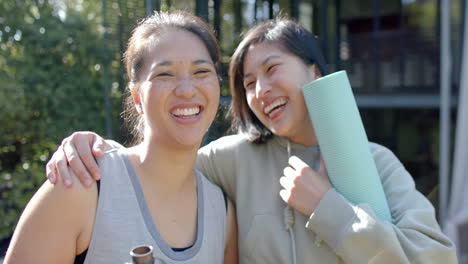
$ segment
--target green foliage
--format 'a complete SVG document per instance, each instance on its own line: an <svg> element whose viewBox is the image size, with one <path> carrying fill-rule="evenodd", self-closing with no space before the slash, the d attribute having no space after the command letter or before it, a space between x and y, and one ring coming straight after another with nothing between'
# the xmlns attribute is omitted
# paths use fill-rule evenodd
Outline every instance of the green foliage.
<svg viewBox="0 0 468 264"><path fill-rule="evenodd" d="M134 26L138 20L146 16L145 0L108 0L104 1L84 0L65 0L61 1L43 0L0 0L0 135L0 220L0 241L10 236L19 216L27 202L45 179L45 165L61 140L72 132L78 130L91 130L103 135L105 131L104 82L103 69L109 69L108 75L111 100L111 114L113 138L121 142L128 141L126 131L120 128L121 98L126 87L125 70L122 57L127 41ZM228 60L238 41L238 34L250 24L242 16L246 0L224 1L221 8L223 22L219 31L224 54L222 71L224 82L222 89L222 96L228 96L227 82ZM224 120L226 109L222 108L205 139L205 143L226 133L229 123ZM161 10L181 9L195 11L195 1L161 1Z"/></svg>
<svg viewBox="0 0 468 264"><path fill-rule="evenodd" d="M17 164L14 168L0 173L0 220L0 240L9 236L18 220L20 214L38 187L44 180L44 164L46 159L49 155L49 151L46 150L51 148L51 144L36 144L30 148L34 150L35 154L24 158L24 162Z"/></svg>
<svg viewBox="0 0 468 264"><path fill-rule="evenodd" d="M0 1L0 130L0 142L0 240L10 235L24 206L38 187L45 179L45 164L61 139L76 130L91 130L104 134L104 107L102 75L103 48L99 24L90 19L90 14L99 14L98 6L91 1L71 7L52 5L52 1L14 0L12 1Z"/></svg>

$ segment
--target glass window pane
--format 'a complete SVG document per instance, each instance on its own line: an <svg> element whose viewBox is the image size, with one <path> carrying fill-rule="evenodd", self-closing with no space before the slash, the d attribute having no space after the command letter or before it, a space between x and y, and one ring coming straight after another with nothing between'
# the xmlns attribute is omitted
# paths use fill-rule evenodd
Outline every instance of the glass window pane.
<svg viewBox="0 0 468 264"><path fill-rule="evenodd" d="M437 35L437 0L427 0L423 1L415 0L392 0L388 1L370 0L359 0L359 4L354 1L341 1L343 11L339 21L339 32L341 40L339 54L343 66L348 72L354 88L359 92L368 93L389 93L393 92L406 93L433 93L437 91L438 83L439 48L439 39Z"/></svg>

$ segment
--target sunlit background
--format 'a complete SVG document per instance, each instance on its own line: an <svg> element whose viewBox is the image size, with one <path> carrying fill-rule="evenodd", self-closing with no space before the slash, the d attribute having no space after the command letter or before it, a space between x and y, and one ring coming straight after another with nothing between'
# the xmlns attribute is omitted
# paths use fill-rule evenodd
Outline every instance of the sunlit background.
<svg viewBox="0 0 468 264"><path fill-rule="evenodd" d="M126 79L122 57L130 33L136 22L155 10L183 9L194 13L209 21L215 30L222 46L224 83L222 90L222 104L227 107L230 101L226 79L228 60L239 40L239 35L255 23L282 14L296 18L319 37L331 71L346 70L350 79L369 139L384 145L394 151L415 179L418 189L429 198L438 211L440 220L446 216L451 191L449 187L460 85L465 1L461 0L285 0L281 1L241 0L99 0L1 0L0 8L0 256L3 255L16 222L27 201L45 179L44 166L62 138L77 130L90 130L123 143L129 142L127 131L121 124L121 100L126 88ZM223 119L226 108L222 107L217 119L207 135L205 142L225 134L230 123ZM444 62L445 55L451 59ZM451 69L444 75L444 69Z"/></svg>

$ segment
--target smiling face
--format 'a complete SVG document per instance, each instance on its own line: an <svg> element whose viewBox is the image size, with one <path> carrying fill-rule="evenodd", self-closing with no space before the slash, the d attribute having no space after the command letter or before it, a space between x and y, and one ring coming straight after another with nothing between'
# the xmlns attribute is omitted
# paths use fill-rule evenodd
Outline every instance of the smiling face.
<svg viewBox="0 0 468 264"><path fill-rule="evenodd" d="M196 35L187 31L174 29L162 34L150 47L147 51L139 77L138 89L132 91L133 96L138 112L144 116L145 122L145 140L155 140L160 143L180 145L194 147L200 144L203 136L213 121L218 107L220 87L215 67L206 47Z"/></svg>
<svg viewBox="0 0 468 264"><path fill-rule="evenodd" d="M243 80L247 102L250 108L261 122L276 135L287 137L294 142L306 145L315 144L315 137L309 136L314 134L311 122L308 115L301 89L306 84L316 79L318 75L313 65L306 65L301 59L296 56L284 51L279 44L268 42L261 42L250 46L244 60L243 68L244 76Z"/></svg>

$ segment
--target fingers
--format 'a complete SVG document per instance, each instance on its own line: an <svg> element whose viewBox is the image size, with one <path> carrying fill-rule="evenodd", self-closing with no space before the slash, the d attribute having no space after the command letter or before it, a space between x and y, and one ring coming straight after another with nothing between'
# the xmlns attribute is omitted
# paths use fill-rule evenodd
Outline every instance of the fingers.
<svg viewBox="0 0 468 264"><path fill-rule="evenodd" d="M295 156L291 156L288 161L290 166L295 169L295 170L300 171L304 169L309 167L309 165L307 164L299 158Z"/></svg>
<svg viewBox="0 0 468 264"><path fill-rule="evenodd" d="M289 160L289 165L283 171L284 176L280 178L280 184L283 188L280 192L281 198L288 204L306 216L309 216L314 210L326 191L332 187L326 174L320 174L326 172L324 164L322 160L320 167L321 173L318 173L311 168L303 161L297 157L293 156Z"/></svg>
<svg viewBox="0 0 468 264"><path fill-rule="evenodd" d="M294 188L294 184L292 179L283 176L283 177L280 178L280 184L284 189L289 190L293 189Z"/></svg>
<svg viewBox="0 0 468 264"><path fill-rule="evenodd" d="M46 166L46 174L50 182L54 184L61 178L66 187L70 187L73 183L72 177L68 168L69 165L72 171L84 186L91 186L93 179L100 179L100 170L94 158L94 154L98 157L103 155L105 147L105 142L101 137L94 133L90 132L74 132L70 137L65 138Z"/></svg>
<svg viewBox="0 0 468 264"><path fill-rule="evenodd" d="M87 186L91 185L93 179L95 180L99 180L101 175L99 167L94 157L102 157L103 155L105 146L104 141L101 137L94 133L88 133L83 135L83 137L77 135L76 138L72 139L71 143L77 152L78 158L80 159L80 163L77 162L77 165L76 170L78 170L83 174L79 175L80 181ZM70 164L75 173L78 173L73 167L71 163Z"/></svg>
<svg viewBox="0 0 468 264"><path fill-rule="evenodd" d="M98 135L96 133L94 140L93 146L92 147L92 151L95 157L102 157L104 154L106 145L104 139Z"/></svg>
<svg viewBox="0 0 468 264"><path fill-rule="evenodd" d="M71 175L69 173L68 166L67 162L65 158L61 158L56 160L56 170L58 177L62 178L62 180L65 186L67 187L71 187L73 182L72 179Z"/></svg>
<svg viewBox="0 0 468 264"><path fill-rule="evenodd" d="M88 172L81 156L78 151L75 147L71 142L67 140L63 144L64 151L66 155L66 159L71 169L75 174L83 185L88 186L92 185L92 180L91 176ZM92 156L91 152L87 144L84 148L88 147L87 152L88 156ZM85 153L87 151L80 149ZM81 143L76 146L82 145Z"/></svg>
<svg viewBox="0 0 468 264"><path fill-rule="evenodd" d="M55 168L54 163L53 165L51 161L49 161L46 166L46 175L50 183L55 184L56 182Z"/></svg>
<svg viewBox="0 0 468 264"><path fill-rule="evenodd" d="M98 165L94 157L99 157L103 155L105 146L104 140L96 134L92 132L76 132L63 141L64 151L70 167L83 185L88 187L92 185L93 180L97 180L101 177Z"/></svg>
<svg viewBox="0 0 468 264"><path fill-rule="evenodd" d="M288 166L289 167L285 167L283 171L283 175L288 178L293 179L297 176L297 172L292 168Z"/></svg>
<svg viewBox="0 0 468 264"><path fill-rule="evenodd" d="M63 155L63 151L62 146L59 146L57 150L54 153L51 158L46 165L46 175L48 179L52 184L56 184L57 182L58 177L56 167L56 161L60 158L57 156Z"/></svg>
<svg viewBox="0 0 468 264"><path fill-rule="evenodd" d="M281 197L286 203L290 203L291 196L294 188L295 188L295 181L297 176L297 172L292 168L290 167L286 167L283 171L284 177L283 175L280 179L280 185L281 185L283 189L279 193Z"/></svg>
<svg viewBox="0 0 468 264"><path fill-rule="evenodd" d="M282 189L279 194L280 194L280 196L284 202L289 203L290 198L291 194L292 193L288 190L284 189Z"/></svg>

